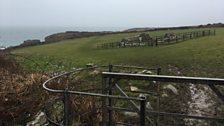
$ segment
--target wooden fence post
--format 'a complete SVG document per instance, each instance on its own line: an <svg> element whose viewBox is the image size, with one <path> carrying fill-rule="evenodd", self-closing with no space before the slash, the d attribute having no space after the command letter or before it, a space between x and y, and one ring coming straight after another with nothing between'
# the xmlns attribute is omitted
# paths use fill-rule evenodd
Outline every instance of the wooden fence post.
<svg viewBox="0 0 224 126"><path fill-rule="evenodd" d="M158 45L158 39L157 36L155 42L157 43L155 43L157 47Z"/></svg>

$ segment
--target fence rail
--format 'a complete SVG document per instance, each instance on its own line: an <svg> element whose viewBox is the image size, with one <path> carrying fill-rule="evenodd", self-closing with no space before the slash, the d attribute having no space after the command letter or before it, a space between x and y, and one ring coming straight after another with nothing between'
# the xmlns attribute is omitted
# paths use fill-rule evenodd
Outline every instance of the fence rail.
<svg viewBox="0 0 224 126"><path fill-rule="evenodd" d="M180 33L175 34L175 37L169 38L170 37L160 36L155 36L151 41L145 42L133 42L129 43L115 42L99 44L98 43L97 48L107 49L112 48L122 48L131 47L148 46L156 46L168 44L175 43L188 40L197 38L207 36L216 35L216 30L203 30L201 31L194 31L190 32Z"/></svg>

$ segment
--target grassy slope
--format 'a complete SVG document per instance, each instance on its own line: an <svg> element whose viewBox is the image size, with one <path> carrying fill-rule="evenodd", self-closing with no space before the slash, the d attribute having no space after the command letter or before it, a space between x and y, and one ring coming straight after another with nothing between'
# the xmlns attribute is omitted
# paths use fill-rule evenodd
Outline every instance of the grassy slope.
<svg viewBox="0 0 224 126"><path fill-rule="evenodd" d="M138 33L120 34L101 36L97 36L86 38L77 39L71 40L67 40L62 42L20 49L15 50L14 53L26 56L32 57L36 62L44 64L50 60L55 63L62 62L68 69L72 66L82 66L88 63L92 63L107 64L111 63L116 64L142 65L145 66L161 66L167 75L168 65L177 66L185 75L198 76L224 77L223 68L224 70L224 28L218 28L216 36L212 36L195 39L175 44L156 47L137 47L133 48L101 49L96 49L96 45L100 43L119 41L124 37L131 36ZM157 31L156 32L152 32L149 34L153 36L160 35L168 31ZM179 32L192 31L190 30L177 30L174 32ZM26 63L28 66L29 62Z"/></svg>

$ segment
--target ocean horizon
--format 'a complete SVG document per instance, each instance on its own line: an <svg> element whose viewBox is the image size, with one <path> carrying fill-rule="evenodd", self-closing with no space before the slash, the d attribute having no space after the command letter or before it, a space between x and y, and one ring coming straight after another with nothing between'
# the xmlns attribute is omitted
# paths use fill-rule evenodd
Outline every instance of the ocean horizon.
<svg viewBox="0 0 224 126"><path fill-rule="evenodd" d="M126 29L127 28L111 27L41 27L43 26L37 27L27 27L29 26L23 27L19 26L14 27L10 26L0 26L0 46L8 47L13 46L19 45L22 43L26 40L31 39L38 39L42 41L44 41L44 38L49 35L61 32L70 31L88 31L92 32L97 31L121 31Z"/></svg>

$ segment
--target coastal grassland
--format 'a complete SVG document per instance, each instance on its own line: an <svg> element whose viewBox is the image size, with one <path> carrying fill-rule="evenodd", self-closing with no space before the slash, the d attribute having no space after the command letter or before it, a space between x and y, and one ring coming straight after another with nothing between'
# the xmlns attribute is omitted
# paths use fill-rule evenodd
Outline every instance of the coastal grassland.
<svg viewBox="0 0 224 126"><path fill-rule="evenodd" d="M79 67L83 66L88 63L105 64L115 64L134 65L141 66L154 67L161 66L164 74L169 74L171 73L167 70L171 67L176 67L184 75L196 76L217 77L224 77L223 68L224 70L224 28L216 28L216 36L210 36L189 40L183 42L155 47L135 47L125 48L103 49L97 49L97 44L120 41L123 37L133 36L141 33L127 33L115 34L100 36L96 36L77 39L61 41L61 42L43 45L17 49L11 52L14 54L21 55L29 58L36 62L42 68L46 70L68 70L74 67ZM175 32L175 33L192 31L205 30L203 29L188 29L186 30L165 30L149 32L151 36L158 36L168 32ZM24 61L24 66L29 69L32 69L33 65L32 61Z"/></svg>
<svg viewBox="0 0 224 126"><path fill-rule="evenodd" d="M224 77L223 68L224 70L224 28L216 28L217 35L204 37L168 45L164 45L156 47L135 47L125 48L103 49L96 49L97 44L120 41L124 37L133 36L141 33L131 33L115 34L100 36L96 36L77 39L63 41L56 43L49 44L30 47L13 50L11 54L19 55L27 58L25 59L17 56L18 61L21 61L22 65L29 70L38 71L43 71L47 73L51 71L55 72L59 71L70 70L75 67L84 67L86 63L107 64L116 64L131 65L153 67L162 67L162 74L169 75L185 75L192 76L215 77ZM73 76L67 80L61 78L49 84L56 89L60 89L69 84L70 89L83 90L101 87L101 72L108 69L96 69L96 71L84 71ZM160 93L165 94L167 93L169 97L161 98L161 105L162 111L184 113L187 108L188 110L188 103L191 99L190 90L187 85L177 85L172 83L170 84L178 88L179 96L162 88ZM131 83L132 85L137 87L142 90L155 91L156 86L146 81L140 81L122 80L119 83L123 89L127 89L131 88L127 84ZM90 98L81 96L82 103L76 101L71 103L73 103L80 105L71 111L82 113L87 112L89 104L97 103L99 99ZM41 82L38 81L39 86L38 90L26 90L28 91L40 91L41 94L38 92L34 95L29 94L31 98L39 100L39 104L34 104L33 106L47 104L43 101L49 101L52 99L46 100L50 96L42 94L43 92ZM185 121L181 120L177 120L168 118L160 121L168 125L166 122L171 122L170 125L178 124ZM83 122L93 124L89 119L96 121L96 114L92 115L86 115ZM148 33L152 36L161 35L168 32L172 32L172 31L163 30ZM156 98L149 96L148 98L153 108L156 108ZM124 107L129 105L129 103L124 101L118 101L115 105ZM186 30L174 30L173 32L182 32L202 30L203 29L190 29ZM139 94L128 93L129 96L135 97ZM119 119L123 120L124 116L118 115ZM170 83L159 83L163 86ZM37 76L37 78L41 78L41 76ZM42 96L40 100L38 96ZM115 94L119 92L112 92ZM77 106L76 104L71 106Z"/></svg>

